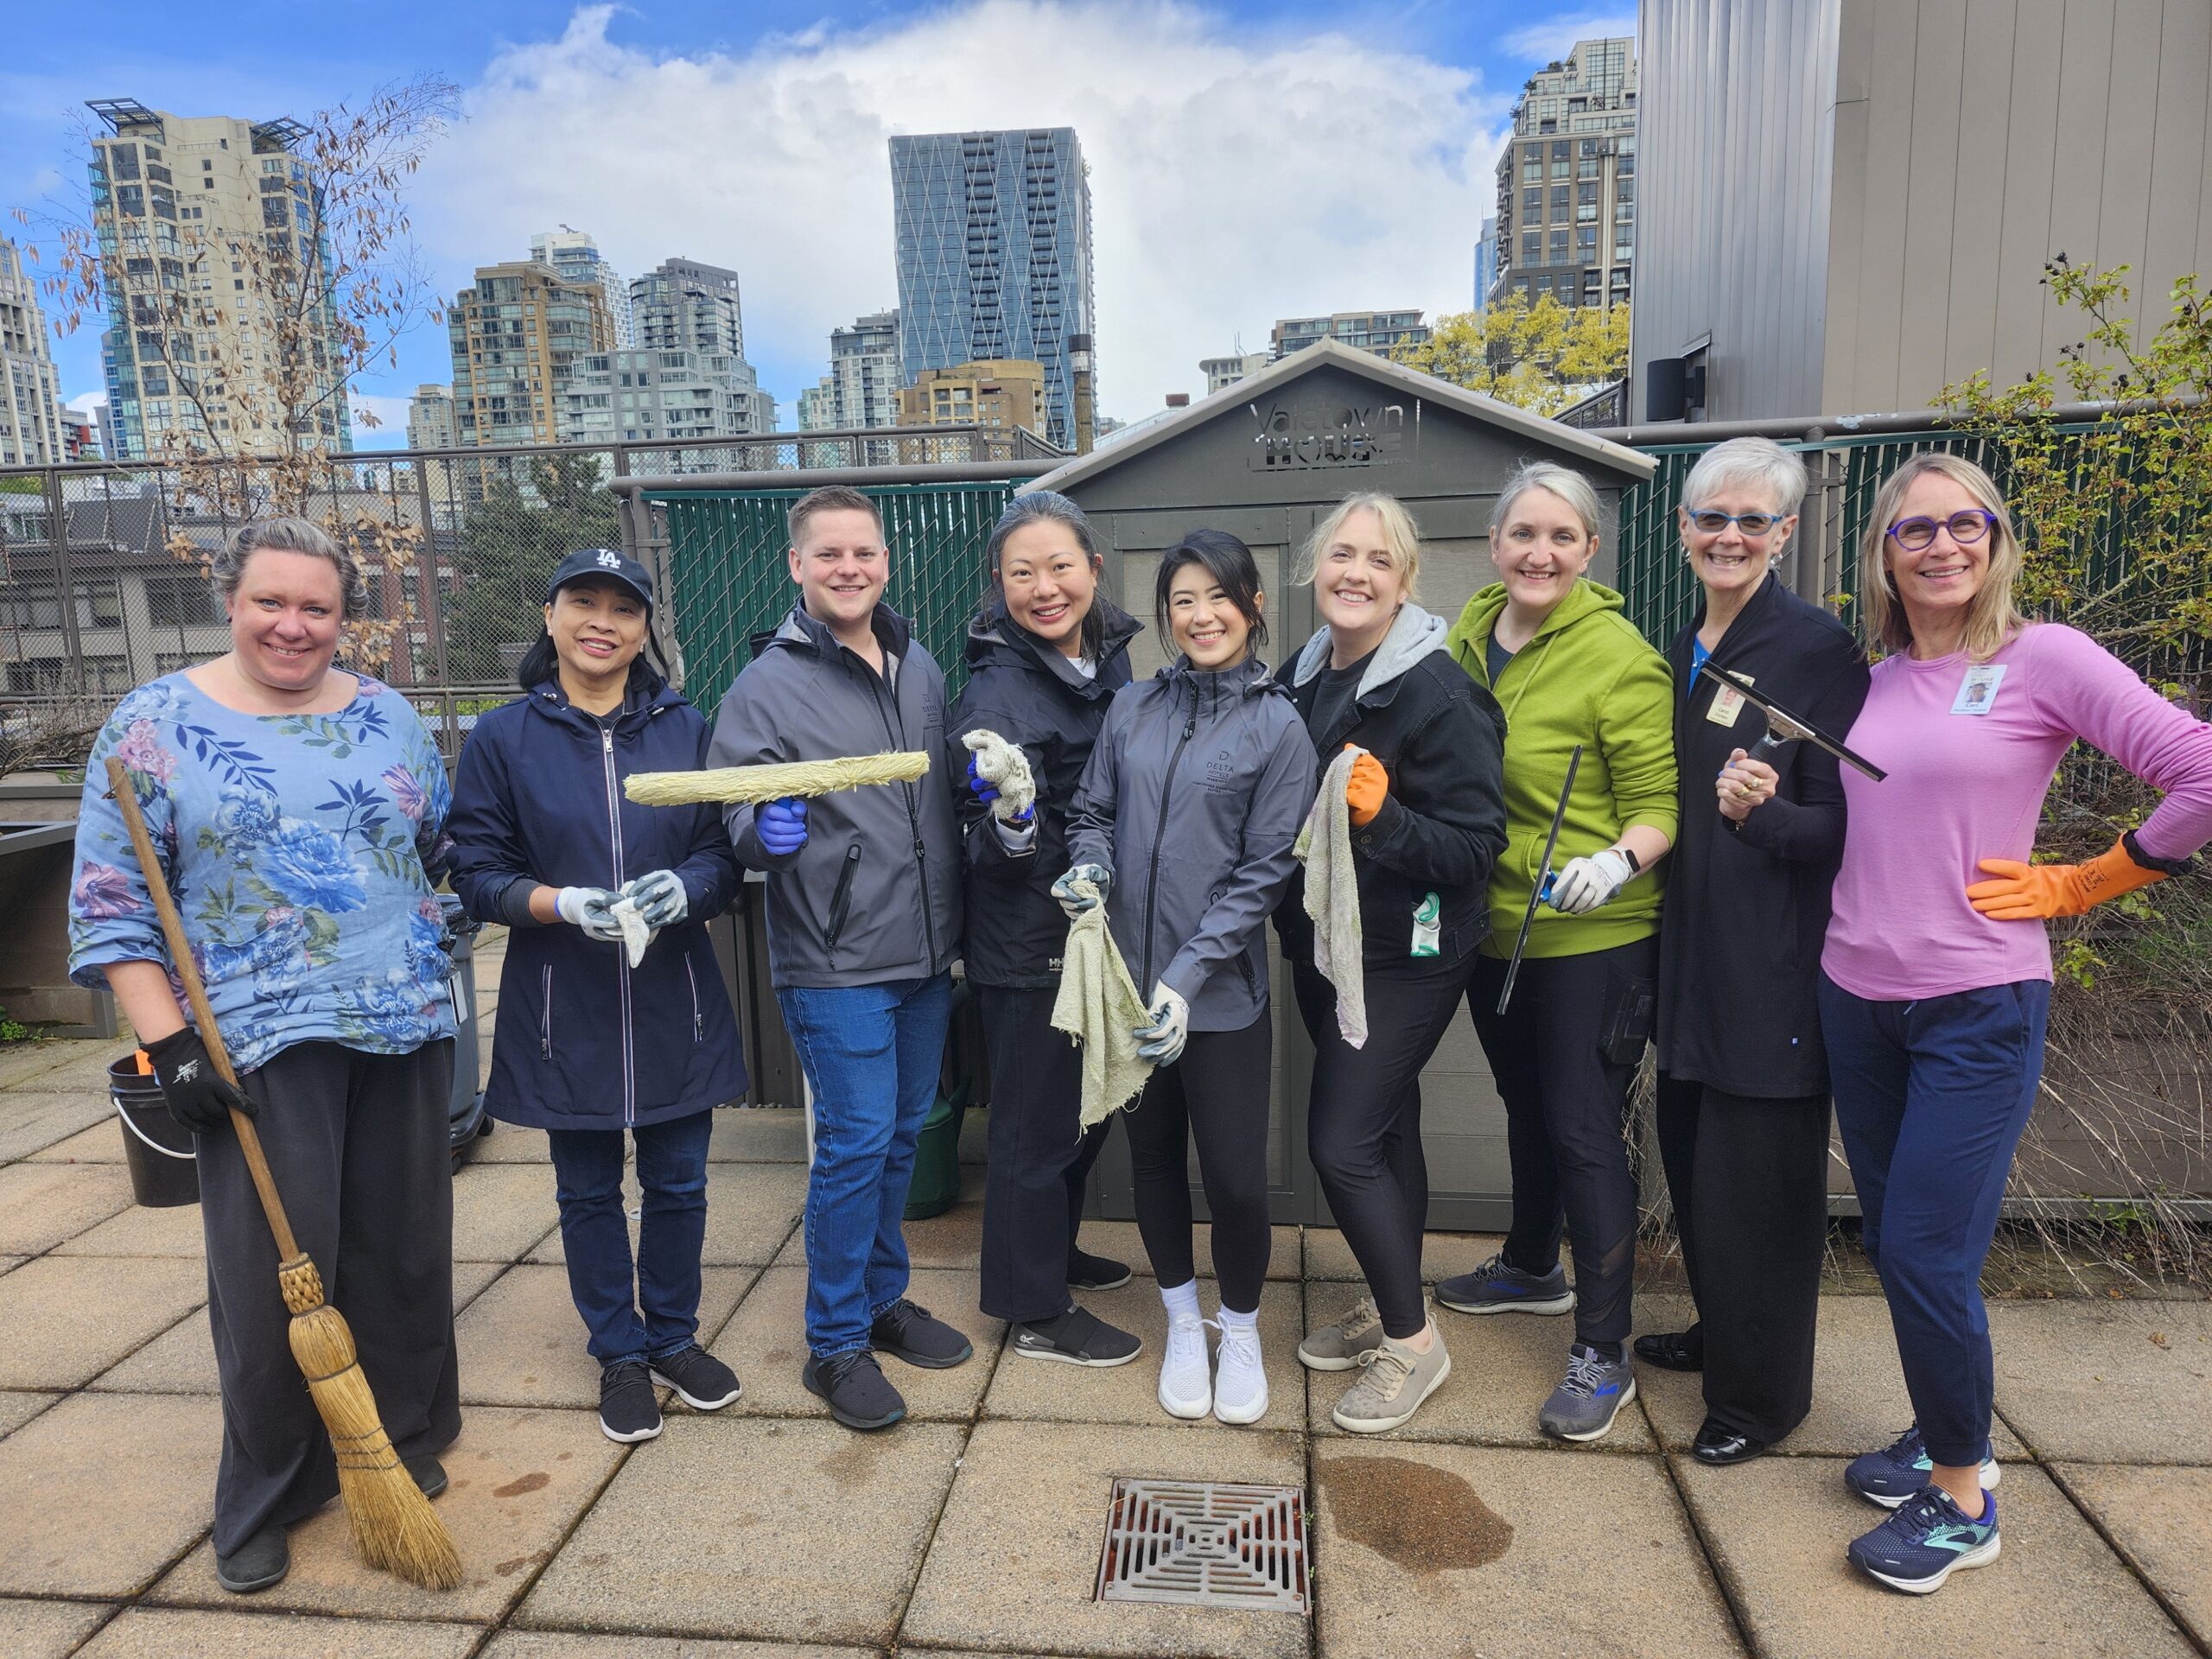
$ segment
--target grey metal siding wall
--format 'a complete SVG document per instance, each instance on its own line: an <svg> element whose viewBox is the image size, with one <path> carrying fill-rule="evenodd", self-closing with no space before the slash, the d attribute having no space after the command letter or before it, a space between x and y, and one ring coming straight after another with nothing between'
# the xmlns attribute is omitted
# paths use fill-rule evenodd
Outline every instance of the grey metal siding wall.
<svg viewBox="0 0 2212 1659"><path fill-rule="evenodd" d="M1821 318L1828 264L1829 175L1840 0L1642 0L1639 21L1639 187L1632 355L1635 418L1641 419L1644 364L1679 354L1709 333L1707 419L1721 420L1803 413L1821 408Z"/></svg>

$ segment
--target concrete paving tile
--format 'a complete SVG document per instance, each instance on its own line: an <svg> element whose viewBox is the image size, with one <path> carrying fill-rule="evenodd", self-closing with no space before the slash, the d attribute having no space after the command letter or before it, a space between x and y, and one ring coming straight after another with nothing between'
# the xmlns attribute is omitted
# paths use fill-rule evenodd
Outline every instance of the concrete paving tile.
<svg viewBox="0 0 2212 1659"><path fill-rule="evenodd" d="M900 1630L902 1643L1086 1655L1178 1655L1191 1659L1286 1659L1308 1652L1307 1621L1295 1614L1096 1601L1094 1592L1114 1478L1127 1476L1304 1485L1303 1440L1297 1434L1255 1430L1201 1437L1147 1426L985 1421L971 1438Z"/></svg>
<svg viewBox="0 0 2212 1659"><path fill-rule="evenodd" d="M118 1058L130 1052L130 1039L119 1038L111 1039L66 1039L40 1046L22 1055L20 1070L0 1070L0 1089L10 1093L79 1093L97 1098L104 1109L109 1110L107 1067Z"/></svg>
<svg viewBox="0 0 2212 1659"><path fill-rule="evenodd" d="M857 1435L831 1422L722 1416L673 1416L661 1438L639 1448L539 1580L513 1621L522 1627L630 1631L888 1646L951 1480L963 1432L950 1426L912 1422L875 1435Z"/></svg>
<svg viewBox="0 0 2212 1659"><path fill-rule="evenodd" d="M492 1133L478 1140L469 1155L469 1162L488 1164L550 1163L550 1141L544 1130L497 1122Z"/></svg>
<svg viewBox="0 0 2212 1659"><path fill-rule="evenodd" d="M0 1255L0 1275L3 1275L30 1258L19 1255Z"/></svg>
<svg viewBox="0 0 2212 1659"><path fill-rule="evenodd" d="M1913 1421L1885 1303L1879 1297L1833 1296L1821 1299L1817 1318L1813 1401L1809 1415L1779 1448L1787 1455L1853 1456L1889 1444ZM1640 1397L1653 1424L1669 1450L1687 1451L1705 1416L1700 1376L1639 1363L1637 1368ZM1684 1329L1693 1316L1688 1297L1639 1297L1636 1312L1639 1333ZM1992 1423L1993 1448L2002 1463L2026 1457L2025 1450L2001 1421Z"/></svg>
<svg viewBox="0 0 2212 1659"><path fill-rule="evenodd" d="M1425 1236L1422 1268L1425 1283L1433 1286L1438 1280L1473 1271L1503 1247L1501 1234L1431 1232ZM1305 1276L1307 1280L1358 1281L1363 1277L1343 1233L1333 1228L1305 1228Z"/></svg>
<svg viewBox="0 0 2212 1659"><path fill-rule="evenodd" d="M958 1160L964 1165L980 1166L988 1163L988 1109L976 1109L967 1111L963 1117L958 1143Z"/></svg>
<svg viewBox="0 0 2212 1659"><path fill-rule="evenodd" d="M507 1270L506 1264L493 1262L455 1262L453 1269L454 1305L457 1314L467 1307Z"/></svg>
<svg viewBox="0 0 2212 1659"><path fill-rule="evenodd" d="M454 1250L455 1261L512 1262L522 1259L556 1226L559 1215L550 1167L471 1161L454 1176Z"/></svg>
<svg viewBox="0 0 2212 1659"><path fill-rule="evenodd" d="M709 1164L708 1215L702 1260L708 1266L763 1266L775 1260L795 1235L805 1203L806 1172L803 1166L771 1164ZM541 1241L527 1259L535 1263L565 1263L565 1244L557 1229ZM633 1175L626 1179L626 1210L634 1211L639 1203ZM638 1222L631 1220L632 1250L636 1248Z"/></svg>
<svg viewBox="0 0 2212 1659"><path fill-rule="evenodd" d="M78 1653L78 1659L195 1659L215 1654L225 1659L467 1659L484 1632L468 1624L310 1617L280 1613L134 1608L126 1610Z"/></svg>
<svg viewBox="0 0 2212 1659"><path fill-rule="evenodd" d="M1537 1425L1539 1409L1563 1376L1573 1333L1573 1317L1469 1316L1439 1308L1433 1317L1452 1357L1452 1373L1407 1426L1386 1435L1357 1437L1369 1441L1431 1441L1544 1447L1561 1452L1604 1453L1652 1451L1656 1444L1643 1414L1631 1403L1619 1413L1613 1427L1603 1440L1567 1448L1543 1436ZM1330 1414L1357 1379L1357 1372L1306 1372L1310 1431L1318 1436L1343 1437ZM1308 1329L1339 1318L1352 1300L1343 1283L1319 1282L1305 1287Z"/></svg>
<svg viewBox="0 0 2212 1659"><path fill-rule="evenodd" d="M1843 1461L1803 1458L1768 1458L1720 1471L1679 1459L1675 1468L1731 1596L1765 1659L1887 1659L1899 1652L2065 1656L2185 1656L2194 1651L2161 1609L2041 1470L2025 1465L2007 1470L1999 1492L2005 1544L2001 1558L1985 1568L1956 1573L1936 1595L1913 1598L1888 1590L1851 1568L1845 1554L1848 1541L1879 1523L1882 1512L1853 1497L1842 1484Z"/></svg>
<svg viewBox="0 0 2212 1659"><path fill-rule="evenodd" d="M876 1659L874 1649L724 1641L691 1637L620 1637L510 1630L495 1636L479 1659Z"/></svg>
<svg viewBox="0 0 2212 1659"><path fill-rule="evenodd" d="M2157 1587L2192 1630L2198 1643L2212 1648L2212 1532L2205 1520L2212 1512L2212 1470L2196 1468L2151 1468L2109 1465L2066 1464L2057 1470L2073 1493L2118 1544L2138 1572Z"/></svg>
<svg viewBox="0 0 2212 1659"><path fill-rule="evenodd" d="M16 1390L0 1391L0 1438L3 1438L48 1408L62 1396L52 1393Z"/></svg>
<svg viewBox="0 0 2212 1659"><path fill-rule="evenodd" d="M0 1169L0 1251L23 1255L36 1255L131 1206L134 1201L127 1173L118 1166L70 1166L20 1163Z"/></svg>
<svg viewBox="0 0 2212 1659"><path fill-rule="evenodd" d="M69 1255L158 1256L205 1261L205 1244L200 1207L197 1205L150 1207L133 1204L119 1213L56 1247L55 1254Z"/></svg>
<svg viewBox="0 0 2212 1659"><path fill-rule="evenodd" d="M80 1642L113 1611L111 1607L98 1604L10 1599L0 1599L0 1649L14 1659L60 1659L77 1651Z"/></svg>
<svg viewBox="0 0 2212 1659"><path fill-rule="evenodd" d="M912 1266L975 1271L981 1266L982 1207L979 1194L966 1193L967 1176L979 1172L963 1171L963 1199L936 1217L904 1223L903 1232ZM795 1232L787 1248L797 1247L803 1253L804 1237Z"/></svg>
<svg viewBox="0 0 2212 1659"><path fill-rule="evenodd" d="M111 1258L46 1256L0 1278L0 1388L65 1389L80 1386L172 1325L207 1298L205 1268L194 1262L149 1258L122 1264Z"/></svg>
<svg viewBox="0 0 2212 1659"><path fill-rule="evenodd" d="M1081 1248L1090 1253L1119 1260L1128 1263L1137 1275L1151 1276L1154 1271L1135 1222L1093 1219L1084 1222L1078 1241ZM1293 1226L1278 1226L1271 1229L1271 1248L1267 1275L1272 1281L1297 1281L1301 1274L1300 1230ZM1211 1224L1200 1221L1193 1226L1193 1258L1201 1276L1211 1276Z"/></svg>
<svg viewBox="0 0 2212 1659"><path fill-rule="evenodd" d="M1673 1486L1656 1457L1569 1458L1556 1452L1463 1446L1334 1441L1315 1443L1313 1534L1320 1651L1333 1659L1378 1659L1408 1654L1471 1653L1521 1656L1733 1656L1742 1651L1730 1613L1705 1565ZM1561 1565L1586 1558L1591 1515L1605 1516L1605 1586Z"/></svg>
<svg viewBox="0 0 2212 1659"><path fill-rule="evenodd" d="M746 1390L739 1409L771 1414L817 1418L827 1414L823 1402L804 1389L800 1374L808 1353L803 1328L806 1276L802 1268L771 1268L763 1273L710 1345L711 1351L736 1370ZM976 1351L961 1365L939 1371L913 1368L887 1357L881 1361L885 1374L906 1399L911 1421L964 1421L971 1420L992 1376L1006 1325L979 1313L974 1274L924 1268L912 1274L909 1297L967 1335Z"/></svg>
<svg viewBox="0 0 2212 1659"><path fill-rule="evenodd" d="M36 1162L123 1164L126 1161L121 1128L111 1112L101 1121L27 1156L26 1161Z"/></svg>
<svg viewBox="0 0 2212 1659"><path fill-rule="evenodd" d="M457 1321L461 1397L465 1405L487 1404L598 1408L600 1366L587 1351L587 1331L574 1306L565 1267L523 1264L510 1268L471 1305ZM728 1318L751 1281L752 1270L709 1268L702 1274L700 1314L702 1332L711 1332Z"/></svg>
<svg viewBox="0 0 2212 1659"><path fill-rule="evenodd" d="M119 1598L137 1592L210 1524L221 1432L219 1406L213 1398L140 1397L81 1394L64 1401L0 1442L0 1592Z"/></svg>
<svg viewBox="0 0 2212 1659"><path fill-rule="evenodd" d="M2120 1463L2212 1465L2212 1304L2184 1302L2050 1301L1990 1305L1998 1413L2045 1459Z"/></svg>
<svg viewBox="0 0 2212 1659"><path fill-rule="evenodd" d="M291 1571L285 1581L256 1597L256 1605L282 1611L478 1624L496 1620L514 1603L535 1570L554 1553L623 1452L601 1433L593 1413L478 1408L465 1412L461 1436L441 1454L451 1483L436 1506L461 1554L466 1579L452 1592L428 1592L365 1567L353 1550L342 1507L334 1503L290 1531ZM204 1543L150 1591L146 1599L156 1605L233 1608L236 1601L215 1582L212 1547Z"/></svg>
<svg viewBox="0 0 2212 1659"><path fill-rule="evenodd" d="M1142 1338L1145 1348L1131 1363L1115 1368L1082 1368L1006 1354L983 1405L985 1418L1139 1425L1228 1436L1249 1433L1250 1428L1223 1425L1211 1416L1188 1422L1170 1417L1160 1405L1156 1390L1166 1332L1166 1311L1153 1281L1140 1277L1117 1290L1080 1294L1079 1302L1100 1319ZM1297 1432L1304 1428L1302 1371L1294 1351L1304 1333L1298 1287L1270 1283L1263 1287L1259 1314L1262 1355L1269 1386L1270 1408L1257 1427ZM1218 1294L1214 1280L1197 1281L1201 1307L1209 1318L1217 1317ZM1217 1350L1218 1335L1208 1331L1209 1344Z"/></svg>
<svg viewBox="0 0 2212 1659"><path fill-rule="evenodd" d="M713 1162L785 1162L804 1164L808 1160L804 1112L800 1108L740 1107L715 1111L709 1156Z"/></svg>
<svg viewBox="0 0 2212 1659"><path fill-rule="evenodd" d="M0 1163L28 1157L115 1117L113 1108L103 1084L91 1090L73 1090L58 1093L39 1091L25 1088L0 1088ZM108 1122L108 1133L121 1133Z"/></svg>

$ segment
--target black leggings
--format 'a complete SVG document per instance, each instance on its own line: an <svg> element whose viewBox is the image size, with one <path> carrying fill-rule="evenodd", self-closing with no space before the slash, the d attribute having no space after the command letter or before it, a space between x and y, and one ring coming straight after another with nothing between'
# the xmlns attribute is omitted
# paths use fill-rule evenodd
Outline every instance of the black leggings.
<svg viewBox="0 0 2212 1659"><path fill-rule="evenodd" d="M1257 1309L1271 1249L1267 1157L1273 1042L1270 1013L1265 1008L1249 1027L1232 1032L1192 1032L1176 1064L1155 1071L1126 1122L1133 1165L1135 1205L1141 1236L1160 1287L1186 1284L1195 1278L1187 1148L1194 1138L1211 1223L1212 1257L1223 1306L1242 1313Z"/></svg>
<svg viewBox="0 0 2212 1659"><path fill-rule="evenodd" d="M1611 1060L1601 1049L1611 982L1649 982L1656 969L1656 937L1578 956L1524 960L1508 1014L1495 1013L1507 963L1479 957L1468 990L1475 1027L1507 1112L1513 1221L1502 1253L1510 1265L1540 1274L1556 1266L1562 1231L1571 1236L1576 1274L1575 1336L1585 1344L1621 1344L1630 1336L1638 1203L1624 1132L1628 1096L1639 1062Z"/></svg>
<svg viewBox="0 0 2212 1659"><path fill-rule="evenodd" d="M1427 1321L1421 1258L1429 1195L1421 1134L1420 1073L1449 1027L1466 984L1469 964L1459 963L1364 977L1369 1035L1363 1049L1351 1049L1339 1034L1335 988L1311 963L1293 963L1294 983L1300 1013L1315 1049L1308 1127L1309 1147L1321 1189L1375 1298L1387 1336L1403 1341L1420 1333Z"/></svg>

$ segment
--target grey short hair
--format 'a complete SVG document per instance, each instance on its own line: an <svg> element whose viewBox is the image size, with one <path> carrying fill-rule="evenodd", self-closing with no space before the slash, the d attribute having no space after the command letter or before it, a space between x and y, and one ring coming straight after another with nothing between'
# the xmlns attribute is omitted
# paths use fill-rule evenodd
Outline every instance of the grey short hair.
<svg viewBox="0 0 2212 1659"><path fill-rule="evenodd" d="M1587 480L1577 471L1554 462L1538 461L1522 462L1509 478L1498 496L1489 521L1489 531L1493 537L1503 526L1518 496L1532 489L1542 489L1555 495L1574 512L1582 523L1586 536L1594 542L1601 531L1601 516L1598 493Z"/></svg>
<svg viewBox="0 0 2212 1659"><path fill-rule="evenodd" d="M1696 511L1700 504L1731 486L1757 490L1779 516L1787 518L1798 512L1808 488L1808 471L1800 455L1764 437L1740 437L1719 442L1700 457L1683 484L1680 504L1685 510Z"/></svg>
<svg viewBox="0 0 2212 1659"><path fill-rule="evenodd" d="M321 526L298 518L276 518L250 522L235 531L209 562L209 575L226 608L233 600L251 554L262 550L282 550L304 554L328 561L338 573L342 596L341 618L353 621L369 611L369 595L365 577L358 562Z"/></svg>

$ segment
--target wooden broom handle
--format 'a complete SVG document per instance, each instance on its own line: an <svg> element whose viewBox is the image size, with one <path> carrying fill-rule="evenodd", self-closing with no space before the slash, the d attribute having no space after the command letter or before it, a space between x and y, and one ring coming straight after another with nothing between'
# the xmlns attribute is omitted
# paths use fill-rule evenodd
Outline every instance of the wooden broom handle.
<svg viewBox="0 0 2212 1659"><path fill-rule="evenodd" d="M156 908L173 966L183 985L199 1034L219 1076L235 1089L239 1086L202 982L179 912L168 889L136 793L122 760L111 754L105 762L111 792L122 811L143 875ZM232 1107L230 1117L283 1263L296 1260L301 1255L251 1117Z"/></svg>

